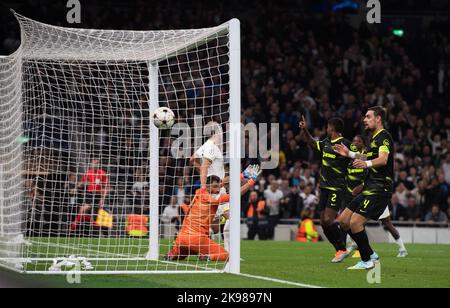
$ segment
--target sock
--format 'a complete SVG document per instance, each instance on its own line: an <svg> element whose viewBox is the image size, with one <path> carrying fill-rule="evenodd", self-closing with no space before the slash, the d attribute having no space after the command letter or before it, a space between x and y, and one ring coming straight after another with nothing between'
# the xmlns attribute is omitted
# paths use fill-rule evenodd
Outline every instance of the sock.
<svg viewBox="0 0 450 308"><path fill-rule="evenodd" d="M339 246L344 249L340 249L344 251L346 250L347 236L348 232L343 229L337 221L335 224L337 228L339 231L340 235L339 240Z"/></svg>
<svg viewBox="0 0 450 308"><path fill-rule="evenodd" d="M230 234L229 230L230 228L230 224L229 220L227 220L224 227L223 231L224 239L224 247L227 252L231 251L230 250Z"/></svg>
<svg viewBox="0 0 450 308"><path fill-rule="evenodd" d="M346 249L345 243L342 240L342 235L341 231L336 223L329 226L323 226L323 230L325 234L330 242L334 247L336 251L341 251L339 250L345 251Z"/></svg>
<svg viewBox="0 0 450 308"><path fill-rule="evenodd" d="M401 238L400 238L396 240L397 245L398 244L400 251L406 251L406 249L403 242Z"/></svg>
<svg viewBox="0 0 450 308"><path fill-rule="evenodd" d="M351 229L347 231L348 236L349 235L348 239L349 237L349 242L347 243L351 246L356 246L357 248L357 245L355 241L353 239L353 235L351 231Z"/></svg>
<svg viewBox="0 0 450 308"><path fill-rule="evenodd" d="M333 235L330 229L330 227L326 226L322 226L323 230L324 233L327 238L332 245L333 245L336 250L337 252L338 250L335 244L335 239L334 241Z"/></svg>
<svg viewBox="0 0 450 308"><path fill-rule="evenodd" d="M364 230L358 233L352 233L352 237L358 246L361 256L362 261L366 262L370 260L370 256L374 253L371 247L370 246L366 231Z"/></svg>

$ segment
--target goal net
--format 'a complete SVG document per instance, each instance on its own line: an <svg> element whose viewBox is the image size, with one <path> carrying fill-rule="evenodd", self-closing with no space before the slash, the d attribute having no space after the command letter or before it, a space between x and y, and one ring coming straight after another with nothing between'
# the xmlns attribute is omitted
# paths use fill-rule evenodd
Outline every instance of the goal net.
<svg viewBox="0 0 450 308"><path fill-rule="evenodd" d="M16 14L21 27L22 46L12 55L0 59L0 265L28 273L64 273L76 271L84 273L154 273L240 272L240 40L239 21L234 20L213 28L191 30L139 31L96 30L64 28L44 24ZM204 129L211 121L222 129L219 147L223 152L226 175L230 177L230 245L227 258L218 260L208 256L209 243L224 245L223 232L211 233L211 242L193 243L181 258L164 258L174 247L174 242L185 219L191 214L189 208L200 183L198 170L189 158L209 138ZM169 107L176 115L176 125L170 130L159 130L153 125L152 112L159 107ZM221 229L225 218L220 218L215 229Z"/></svg>

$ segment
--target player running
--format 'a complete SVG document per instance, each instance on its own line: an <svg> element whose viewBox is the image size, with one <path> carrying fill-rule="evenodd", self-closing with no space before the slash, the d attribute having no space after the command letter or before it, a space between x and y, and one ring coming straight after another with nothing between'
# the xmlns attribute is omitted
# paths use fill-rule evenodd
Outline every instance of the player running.
<svg viewBox="0 0 450 308"><path fill-rule="evenodd" d="M206 183L206 188L202 188L197 191L193 200L192 200L189 212L184 221L173 248L165 258L170 261L177 260L182 260L191 255L197 255L205 257L211 261L227 261L229 256L228 252L219 244L211 240L209 236L210 232L210 228L220 204L229 203L231 197L227 194L223 194L216 198L212 197L220 192L221 184L220 178L216 176L208 176ZM241 193L243 194L249 190L254 185L259 174L254 174L254 177L241 187Z"/></svg>
<svg viewBox="0 0 450 308"><path fill-rule="evenodd" d="M349 166L347 182L349 192L357 199L351 203L353 206L357 205L361 202L363 187L364 180L368 169L354 168L352 164ZM406 257L408 254L403 242L398 231L393 224L390 217L389 205L387 205L385 211L379 218L384 228L392 235L399 247L399 252L397 257L402 258ZM355 208L349 207L344 210L339 219L342 229L346 230L350 230L350 222L351 216L356 210ZM366 146L363 138L360 134L354 137L352 144L356 147L357 152L364 155ZM355 242L347 249L350 253L359 248L357 246Z"/></svg>
<svg viewBox="0 0 450 308"><path fill-rule="evenodd" d="M320 199L318 207L320 214L320 219L323 230L327 238L334 247L336 251L335 256L332 260L333 263L342 262L349 254L346 249L345 237L336 219L339 212L347 201L348 194L346 192L347 188L346 186L347 168L351 159L336 154L333 149L334 144L344 143L347 147L351 147L351 142L344 138L342 134L344 127L343 119L337 118L333 118L328 121L327 130L327 138L321 141L316 141L311 135L307 128L306 120L303 116L299 126L305 136L309 146L319 152L322 158L322 164L320 172Z"/></svg>
<svg viewBox="0 0 450 308"><path fill-rule="evenodd" d="M361 257L361 261L353 267L347 268L351 270L360 270L371 269L375 267L375 262L379 260L379 256L374 252L370 245L367 234L365 230L365 226L370 219L378 220L385 210L393 192L394 158L394 147L392 136L384 129L383 120L384 122L386 111L381 107L377 106L368 109L363 122L365 129L371 136L368 154L360 154L350 151L346 144L334 145L334 150L342 156L348 158L354 159L353 166L358 169L368 169L368 173L364 183L363 196L356 205L352 205L354 211L350 218L350 225L349 234L356 243L360 251Z"/></svg>

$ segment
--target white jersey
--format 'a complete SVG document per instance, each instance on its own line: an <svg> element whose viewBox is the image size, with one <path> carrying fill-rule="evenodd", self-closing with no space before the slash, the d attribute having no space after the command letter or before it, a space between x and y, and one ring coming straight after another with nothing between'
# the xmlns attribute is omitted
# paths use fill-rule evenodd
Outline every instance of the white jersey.
<svg viewBox="0 0 450 308"><path fill-rule="evenodd" d="M219 147L211 140L209 140L199 148L196 152L196 157L203 159L207 159L212 162L209 168L207 176L213 176L211 175L218 176L222 181L225 176L224 159L223 154Z"/></svg>

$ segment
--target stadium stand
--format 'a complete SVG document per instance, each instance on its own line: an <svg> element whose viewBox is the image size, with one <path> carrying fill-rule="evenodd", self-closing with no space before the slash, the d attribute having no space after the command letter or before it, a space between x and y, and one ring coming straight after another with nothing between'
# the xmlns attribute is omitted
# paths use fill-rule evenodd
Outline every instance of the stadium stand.
<svg viewBox="0 0 450 308"><path fill-rule="evenodd" d="M395 190L393 197L393 216L396 220L415 221L435 216L436 206L450 218L450 21L447 16L429 23L424 19L414 36L396 37L387 29L352 23L346 14L311 15L302 9L293 9L292 1L277 1L277 6L263 4L259 1L221 3L201 1L186 9L181 2L173 2L168 8L160 1L150 7L144 1L122 2L120 9L112 8L97 15L100 8L87 10L83 27L90 28L145 29L192 28L214 25L233 17L241 18L243 27L242 92L242 123L280 123L280 166L274 170L265 170L263 178L255 188L263 194L272 181L278 181L283 194L279 210L281 218L300 218L303 206L314 207L317 192L319 160L299 136L298 121L301 114L307 118L315 137L323 139L327 120L337 114L345 120L345 137L350 139L357 134L362 134L361 121L363 114L368 107L379 104L388 110L388 127L396 141ZM147 157L145 135L138 131L139 137L123 145L122 150L136 153L135 169L111 176L125 176L131 178L129 187L117 187L110 198L117 201L122 196L133 199L133 180L144 182L145 164L139 162ZM0 28L0 54L7 54L16 49L19 43L17 24L8 16L9 26ZM48 17L38 16L40 21L61 25L64 21L51 18L57 16L65 16L55 4L48 4ZM16 1L15 7L21 13L33 18L33 6L20 6L21 1ZM134 114L138 124L145 120L146 114ZM122 18L125 11L129 15L137 13L134 18ZM124 127L133 130L133 123L122 123ZM247 159L243 165L255 162ZM119 151L116 159L122 159ZM34 5L42 4L37 0Z"/></svg>

